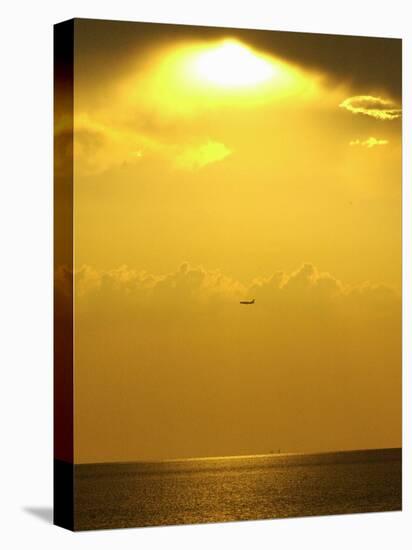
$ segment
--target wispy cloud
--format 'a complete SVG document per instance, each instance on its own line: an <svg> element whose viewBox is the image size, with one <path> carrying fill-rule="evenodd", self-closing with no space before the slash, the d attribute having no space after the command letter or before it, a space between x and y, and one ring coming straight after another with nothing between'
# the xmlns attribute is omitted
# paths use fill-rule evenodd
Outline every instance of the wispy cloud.
<svg viewBox="0 0 412 550"><path fill-rule="evenodd" d="M213 141L207 141L207 142L196 147L186 147L176 158L176 166L183 169L194 170L202 168L206 165L220 161L230 155L232 151L222 143Z"/></svg>
<svg viewBox="0 0 412 550"><path fill-rule="evenodd" d="M189 136L179 144L163 135L163 139L144 131L129 129L123 125L103 124L84 114L77 114L74 129L68 124L59 126L55 131L55 135L59 149L58 163L56 169L58 173L64 173L67 164L71 165L73 161L71 154L70 144L74 143L73 152L74 160L77 173L84 175L99 174L113 168L138 163L154 157L167 161L177 169L193 171L201 169L207 165L221 161L234 152L223 143L212 139Z"/></svg>
<svg viewBox="0 0 412 550"><path fill-rule="evenodd" d="M364 140L356 139L349 142L350 147L351 146L361 146L365 147L370 148L380 145L385 145L389 143L389 141L385 139L378 139L374 137L370 137Z"/></svg>
<svg viewBox="0 0 412 550"><path fill-rule="evenodd" d="M402 113L401 109L395 105L392 101L381 98L368 95L362 95L350 97L341 102L339 106L355 114L362 114L381 120L393 120L401 117Z"/></svg>

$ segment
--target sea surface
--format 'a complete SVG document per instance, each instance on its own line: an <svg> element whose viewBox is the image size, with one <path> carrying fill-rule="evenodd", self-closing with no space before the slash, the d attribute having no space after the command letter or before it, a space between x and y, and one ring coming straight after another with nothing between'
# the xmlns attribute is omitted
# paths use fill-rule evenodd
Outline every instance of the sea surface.
<svg viewBox="0 0 412 550"><path fill-rule="evenodd" d="M274 455L176 460L161 462L116 463L75 465L75 529L79 530L246 520L401 510L402 504L401 471L401 449L378 450L304 455Z"/></svg>

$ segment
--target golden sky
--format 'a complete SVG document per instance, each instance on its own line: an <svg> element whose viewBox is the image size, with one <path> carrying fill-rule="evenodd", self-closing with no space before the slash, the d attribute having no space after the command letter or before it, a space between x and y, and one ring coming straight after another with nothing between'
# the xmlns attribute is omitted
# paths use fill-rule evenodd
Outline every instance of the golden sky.
<svg viewBox="0 0 412 550"><path fill-rule="evenodd" d="M74 213L75 249L75 462L90 462L265 453L274 450L302 452L401 446L401 159L400 40L78 20L75 25ZM254 306L241 306L238 300L256 298Z"/></svg>

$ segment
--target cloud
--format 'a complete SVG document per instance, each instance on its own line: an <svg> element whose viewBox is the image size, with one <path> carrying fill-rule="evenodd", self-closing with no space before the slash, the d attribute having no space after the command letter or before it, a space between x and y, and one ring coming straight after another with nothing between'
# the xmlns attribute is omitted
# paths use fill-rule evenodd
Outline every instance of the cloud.
<svg viewBox="0 0 412 550"><path fill-rule="evenodd" d="M143 133L107 124L103 124L84 114L78 114L75 119L73 139L74 145L74 159L76 170L85 175L101 173L111 168L127 164L140 162L142 158L160 148L160 143Z"/></svg>
<svg viewBox="0 0 412 550"><path fill-rule="evenodd" d="M306 263L290 274L279 272L266 279L255 280L248 290L248 295L255 297L257 303L265 310L275 312L277 317L281 317L283 322L291 323L295 327L301 327L306 323L317 323L321 320L339 324L345 319L351 318L357 322L366 315L372 320L382 318L390 311L394 314L399 306L400 302L398 295L391 287L367 282L357 285L346 284L327 272L321 272L312 263Z"/></svg>
<svg viewBox="0 0 412 550"><path fill-rule="evenodd" d="M120 125L104 124L85 114L80 114L76 116L74 131L72 127L60 125L55 132L57 150L56 169L57 173L67 173L69 167L73 167L73 159L76 172L85 175L99 174L113 168L139 163L156 155L156 159L161 159L178 169L187 170L198 170L209 164L221 161L233 153L224 143L209 139L198 145L188 144L183 141L177 145L173 136L164 136L164 140L146 131L129 129ZM193 140L193 136L188 136L189 139Z"/></svg>
<svg viewBox="0 0 412 550"><path fill-rule="evenodd" d="M266 278L256 278L249 284L245 284L219 271L184 263L174 271L164 274L152 274L145 271L137 271L124 266L111 270L98 270L90 266L84 266L75 272L75 285L77 301L76 310L82 315L99 311L99 315L103 312L112 318L131 314L133 318L136 311L157 316L160 310L191 314L198 312L216 311L236 308L240 299L256 298L255 308L264 316L276 314L273 320L277 323L287 318L295 319L322 315L351 314L364 312L371 317L384 315L390 310L395 311L400 302L399 296L391 287L367 282L357 285L345 284L327 272L321 272L312 263L306 263L291 273L277 272ZM62 266L56 273L56 287L60 297L70 299L72 280L68 270Z"/></svg>
<svg viewBox="0 0 412 550"><path fill-rule="evenodd" d="M355 114L363 114L381 120L393 120L401 117L402 110L393 103L392 101L377 97L366 95L356 96L350 97L341 102L339 106Z"/></svg>
<svg viewBox="0 0 412 550"><path fill-rule="evenodd" d="M298 300L302 303L306 300L333 300L344 293L344 288L341 282L328 273L321 273L312 263L305 263L295 271L289 274L279 272L275 274L267 279L257 279L252 283L250 291L253 296L259 296L264 303L294 300Z"/></svg>
<svg viewBox="0 0 412 550"><path fill-rule="evenodd" d="M176 158L176 166L183 169L192 170L200 169L209 164L217 162L222 160L230 155L233 152L222 143L209 140L205 143L197 147L188 147L181 152Z"/></svg>
<svg viewBox="0 0 412 550"><path fill-rule="evenodd" d="M350 141L349 144L351 146L363 146L369 148L376 147L374 146L381 145L385 145L389 143L389 141L384 139L378 139L374 137L370 137L365 140L360 140L358 139Z"/></svg>
<svg viewBox="0 0 412 550"><path fill-rule="evenodd" d="M192 266L187 263L182 263L176 271L159 275L131 269L125 266L106 271L98 270L86 265L76 271L75 276L76 295L79 299L80 310L87 310L96 306L112 312L112 314L131 311L136 308L142 308L147 311L167 311L171 309L175 311L193 311L205 308L213 308L229 303L236 303L247 292L243 284L217 270L208 270L200 266ZM66 284L68 279L64 269L58 272L65 275L60 279L62 283Z"/></svg>

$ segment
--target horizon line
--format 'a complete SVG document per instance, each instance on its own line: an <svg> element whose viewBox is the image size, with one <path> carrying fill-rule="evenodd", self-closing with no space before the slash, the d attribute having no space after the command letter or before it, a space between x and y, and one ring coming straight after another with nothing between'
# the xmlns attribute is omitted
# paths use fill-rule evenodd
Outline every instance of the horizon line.
<svg viewBox="0 0 412 550"><path fill-rule="evenodd" d="M234 455L204 456L200 457L167 458L163 459L148 459L126 460L102 461L97 462L93 461L89 462L72 462L74 466L90 465L121 464L156 464L167 463L204 461L211 460L239 459L276 457L301 456L326 455L330 454L381 451L402 451L403 447L399 446L400 447L381 447L373 448L351 449L330 451L310 452L279 452L256 454ZM56 461L61 459L55 458Z"/></svg>

